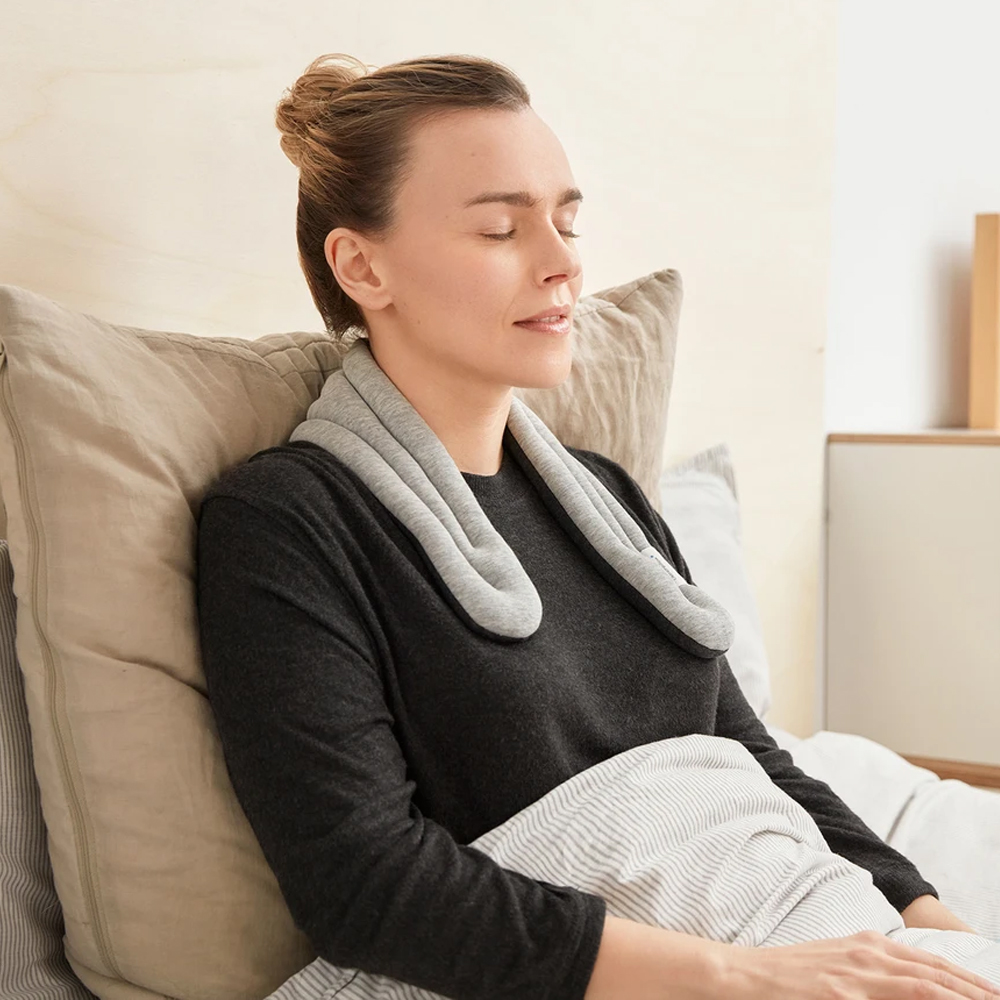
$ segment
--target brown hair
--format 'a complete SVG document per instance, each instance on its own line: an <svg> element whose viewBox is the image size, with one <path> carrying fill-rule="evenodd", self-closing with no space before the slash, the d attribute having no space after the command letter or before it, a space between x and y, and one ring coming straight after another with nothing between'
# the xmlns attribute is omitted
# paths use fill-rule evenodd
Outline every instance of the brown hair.
<svg viewBox="0 0 1000 1000"><path fill-rule="evenodd" d="M433 116L460 108L522 110L530 105L530 96L523 82L508 68L487 58L462 55L417 58L376 68L342 52L317 57L276 105L275 119L282 149L300 171L296 230L300 264L314 301L329 332L337 338L353 327L368 328L360 307L340 286L324 255L324 241L330 230L344 225L375 241L389 235L396 224L395 197L404 179L410 152L409 138L417 126Z"/></svg>

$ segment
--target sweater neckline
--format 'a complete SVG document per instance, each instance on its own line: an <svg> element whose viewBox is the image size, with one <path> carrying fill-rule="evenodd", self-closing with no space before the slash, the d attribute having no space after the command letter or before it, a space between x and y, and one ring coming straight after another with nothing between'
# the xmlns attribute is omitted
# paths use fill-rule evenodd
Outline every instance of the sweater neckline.
<svg viewBox="0 0 1000 1000"><path fill-rule="evenodd" d="M475 496L482 499L489 499L508 494L512 488L517 474L516 463L511 456L508 448L504 447L502 450L500 467L496 473L488 475L482 475L462 471L462 476Z"/></svg>
<svg viewBox="0 0 1000 1000"><path fill-rule="evenodd" d="M503 446L501 454L501 462L497 473L481 475L462 471L462 475L468 480L483 480L487 481L496 479L504 474L505 470L509 463L509 453L507 448Z"/></svg>

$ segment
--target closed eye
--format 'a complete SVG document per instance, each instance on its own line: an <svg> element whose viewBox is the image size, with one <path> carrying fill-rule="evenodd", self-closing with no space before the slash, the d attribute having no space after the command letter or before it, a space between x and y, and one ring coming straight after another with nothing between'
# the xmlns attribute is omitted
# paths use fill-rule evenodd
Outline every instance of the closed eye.
<svg viewBox="0 0 1000 1000"><path fill-rule="evenodd" d="M512 239L516 231L514 230L505 233L497 234L481 234L489 239L498 240L505 240ZM561 235L573 239L579 238L582 235L571 231L564 231L560 230Z"/></svg>

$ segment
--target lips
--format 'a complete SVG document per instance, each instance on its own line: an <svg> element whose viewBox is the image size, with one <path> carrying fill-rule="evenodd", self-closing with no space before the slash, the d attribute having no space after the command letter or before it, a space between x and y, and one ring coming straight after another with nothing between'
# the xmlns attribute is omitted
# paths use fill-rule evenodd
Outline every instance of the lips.
<svg viewBox="0 0 1000 1000"><path fill-rule="evenodd" d="M554 319L528 320L517 321L514 325L518 325L525 329L548 334L561 335L567 335L571 328L571 319L567 316L558 316Z"/></svg>
<svg viewBox="0 0 1000 1000"><path fill-rule="evenodd" d="M533 315L515 322L532 322L544 320L550 320L555 321L569 315L569 306L563 305L557 305L541 311Z"/></svg>

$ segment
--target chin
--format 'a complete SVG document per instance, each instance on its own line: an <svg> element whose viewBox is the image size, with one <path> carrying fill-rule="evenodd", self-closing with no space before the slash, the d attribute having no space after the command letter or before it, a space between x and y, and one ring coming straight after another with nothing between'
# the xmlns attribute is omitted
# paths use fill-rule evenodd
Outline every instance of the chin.
<svg viewBox="0 0 1000 1000"><path fill-rule="evenodd" d="M518 371L512 374L509 384L516 388L535 389L553 388L566 381L572 371L572 357L571 352L567 352L564 359L558 359L551 358L531 364L531 358L526 358L524 364L519 367Z"/></svg>

